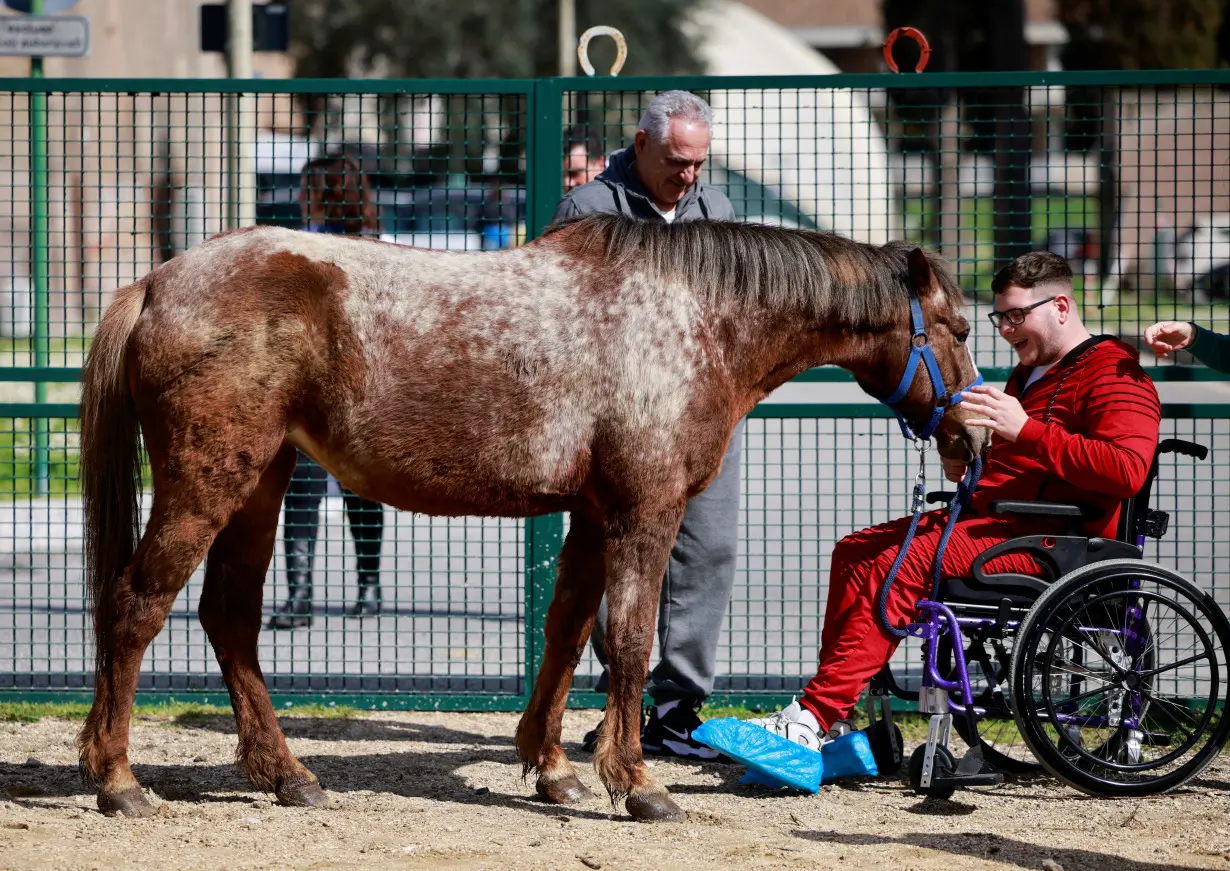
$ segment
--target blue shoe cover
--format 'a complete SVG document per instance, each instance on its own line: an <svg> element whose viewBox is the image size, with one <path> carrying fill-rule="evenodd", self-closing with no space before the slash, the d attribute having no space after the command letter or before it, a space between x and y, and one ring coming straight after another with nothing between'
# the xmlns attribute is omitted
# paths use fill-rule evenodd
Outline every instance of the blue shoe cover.
<svg viewBox="0 0 1230 871"><path fill-rule="evenodd" d="M821 752L824 762L824 773L822 782L828 783L841 778L863 776L878 777L878 768L867 735L862 731L855 731L835 739L823 746Z"/></svg>
<svg viewBox="0 0 1230 871"><path fill-rule="evenodd" d="M721 718L707 721L692 733L692 737L744 764L758 775L758 782L789 787L814 794L818 791L823 777L824 763L820 752L799 745L756 725L732 718Z"/></svg>
<svg viewBox="0 0 1230 871"><path fill-rule="evenodd" d="M739 783L764 785L774 788L787 787L814 794L818 792L821 784L843 777L877 775L877 768L866 736L860 732L852 733L828 743L818 752L790 741L759 726L731 718L709 720L692 733L694 738L748 766L749 771Z"/></svg>

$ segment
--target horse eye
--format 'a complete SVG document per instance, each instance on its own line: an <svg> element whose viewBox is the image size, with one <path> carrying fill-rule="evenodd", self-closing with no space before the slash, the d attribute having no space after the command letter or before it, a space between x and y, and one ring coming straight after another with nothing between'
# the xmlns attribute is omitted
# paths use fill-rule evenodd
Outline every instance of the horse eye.
<svg viewBox="0 0 1230 871"><path fill-rule="evenodd" d="M970 330L967 326L966 328L954 334L955 337L958 343L964 344L969 336Z"/></svg>

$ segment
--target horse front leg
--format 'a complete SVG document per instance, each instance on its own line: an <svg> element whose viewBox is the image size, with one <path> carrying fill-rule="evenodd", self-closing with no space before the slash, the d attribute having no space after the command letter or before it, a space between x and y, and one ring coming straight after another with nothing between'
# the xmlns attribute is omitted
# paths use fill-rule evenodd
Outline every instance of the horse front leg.
<svg viewBox="0 0 1230 871"><path fill-rule="evenodd" d="M651 653L663 577L685 507L681 504L649 514L640 514L610 526L607 531L606 562L608 622L605 643L610 682L604 725L593 762L613 801L625 796L625 807L634 819L642 821L673 821L685 819L685 812L673 801L665 787L657 782L644 764L640 740L642 695Z"/></svg>
<svg viewBox="0 0 1230 871"><path fill-rule="evenodd" d="M548 801L564 804L576 803L592 797L590 790L581 782L560 745L563 715L573 673L589 638L604 588L602 551L603 535L598 525L578 512L573 512L567 537L559 558L558 579L545 624L545 652L530 701L519 723L516 735L516 746L526 774L537 770L537 793Z"/></svg>

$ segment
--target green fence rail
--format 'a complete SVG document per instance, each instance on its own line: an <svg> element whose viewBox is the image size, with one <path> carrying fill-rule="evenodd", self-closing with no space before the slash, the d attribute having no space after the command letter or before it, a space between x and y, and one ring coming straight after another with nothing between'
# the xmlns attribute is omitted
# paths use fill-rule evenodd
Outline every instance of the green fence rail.
<svg viewBox="0 0 1230 871"><path fill-rule="evenodd" d="M953 263L973 313L972 349L989 382L1005 380L1013 357L984 318L994 269L1025 250L1047 246L1071 261L1089 327L1134 341L1147 323L1175 317L1230 330L1230 71L1184 72L463 81L0 80L0 322L0 698L86 698L91 674L81 578L81 532L76 467L80 369L93 329L115 290L246 214L260 222L300 227L299 170L309 157L342 151L355 156L371 184L383 239L465 251L497 249L534 237L548 224L562 191L565 150L587 134L607 154L629 143L648 99L666 87L692 88L712 102L718 119L704 180L725 190L743 219L830 230L873 242L909 236L937 247ZM381 567L387 613L361 622L342 615L355 590L354 546L339 494L324 497L314 577L317 614L312 627L261 633L261 659L278 704L320 701L378 707L520 708L541 658L541 631L566 521L558 516L527 521L416 517L385 509ZM825 601L829 551L842 534L905 512L910 456L882 407L866 402L843 371L809 371L753 413L745 451L739 577L722 641L718 700L776 704L812 673ZM1224 516L1230 505L1230 388L1185 355L1161 362L1142 355L1166 402L1163 432L1209 444L1209 464L1179 458L1165 468L1156 498L1174 514L1171 534L1152 555L1187 573L1230 605ZM142 696L225 700L205 635L194 620L200 575L192 579L143 664ZM286 595L286 556L280 543L266 585L267 610ZM597 665L584 658L572 704L601 704L588 687Z"/></svg>

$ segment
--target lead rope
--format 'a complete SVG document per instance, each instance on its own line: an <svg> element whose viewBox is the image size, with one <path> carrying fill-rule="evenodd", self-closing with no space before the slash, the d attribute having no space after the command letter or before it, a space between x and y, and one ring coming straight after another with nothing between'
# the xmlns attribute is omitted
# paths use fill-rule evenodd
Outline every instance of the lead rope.
<svg viewBox="0 0 1230 871"><path fill-rule="evenodd" d="M896 557L880 589L878 597L878 619L883 629L892 636L901 639L908 637L910 632L892 625L888 617L887 608L892 586L913 541L921 516L925 500L925 453L930 441L915 438L914 444L919 456L919 466L915 481L911 502L912 519L908 530ZM942 560L961 509L966 505L981 476L982 468L982 457L976 457L968 469L949 504L949 517L936 552L931 597L935 599L940 584Z"/></svg>

